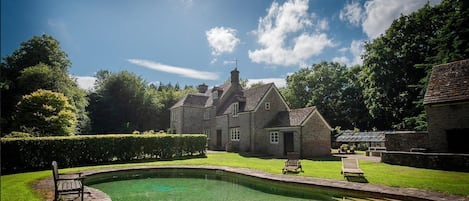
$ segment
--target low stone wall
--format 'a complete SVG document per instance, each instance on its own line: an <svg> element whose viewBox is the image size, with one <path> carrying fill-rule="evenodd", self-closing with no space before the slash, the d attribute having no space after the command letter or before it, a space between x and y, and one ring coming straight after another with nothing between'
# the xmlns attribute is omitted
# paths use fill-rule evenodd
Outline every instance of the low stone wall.
<svg viewBox="0 0 469 201"><path fill-rule="evenodd" d="M462 154L440 153L429 153L409 152L391 151L382 152L382 156L381 158L382 162L395 165L409 166L414 167L443 170L456 171L469 172L469 154Z"/></svg>
<svg viewBox="0 0 469 201"><path fill-rule="evenodd" d="M386 150L391 151L409 151L413 148L428 148L428 132L408 131L399 131L401 132L390 133L386 133L385 136L385 140L386 138L385 144Z"/></svg>

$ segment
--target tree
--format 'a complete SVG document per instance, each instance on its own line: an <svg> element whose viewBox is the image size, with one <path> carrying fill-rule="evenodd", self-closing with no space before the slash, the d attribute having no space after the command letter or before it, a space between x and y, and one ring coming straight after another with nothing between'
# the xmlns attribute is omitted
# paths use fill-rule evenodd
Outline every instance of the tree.
<svg viewBox="0 0 469 201"><path fill-rule="evenodd" d="M37 89L45 89L64 94L68 99L78 117L79 121L76 132L80 133L83 129L87 127L88 117L85 109L88 103L85 91L78 88L76 81L69 76L67 71L71 64L65 52L60 49L59 42L52 37L47 35L36 36L25 42L21 43L20 48L16 50L9 56L4 57L0 66L1 74L0 82L2 99L1 104L2 132L5 133L19 128L15 127L12 118L14 112L15 105L21 100L22 96L28 94Z"/></svg>
<svg viewBox="0 0 469 201"><path fill-rule="evenodd" d="M309 68L303 68L287 77L287 89L283 90L287 103L293 108L299 108L307 106L316 106L327 121L333 126L340 126L344 128L352 129L357 126L365 126L365 129L368 125L368 119L361 113L366 113L366 109L363 105L363 100L361 94L361 90L356 82L354 75L359 68L357 67L351 72L348 71L347 67L333 62L323 62L318 64L314 64Z"/></svg>
<svg viewBox="0 0 469 201"><path fill-rule="evenodd" d="M185 86L183 90L171 84L166 84L160 83L158 87L153 84L148 85L142 78L132 73L125 71L114 73L107 71L98 71L96 83L96 92L90 94L90 104L88 107L92 121L92 131L95 133L129 133L135 130L143 131L148 130L159 130L169 128L170 111L169 108L173 105L187 93L194 93L198 91L192 87Z"/></svg>
<svg viewBox="0 0 469 201"><path fill-rule="evenodd" d="M67 98L63 94L50 91L51 90L44 90L40 89L30 94L23 96L22 100L18 103L15 118L15 123L25 132L33 132L32 134L40 136L63 135L73 135L77 121L77 118L72 106L68 102Z"/></svg>
<svg viewBox="0 0 469 201"><path fill-rule="evenodd" d="M140 119L143 118L139 113L142 107L145 91L145 82L139 77L127 71L123 71L118 73L109 73L109 75L103 76L101 81L99 76L97 82L103 84L96 89L96 94L92 97L91 101L93 101L89 109L93 132L100 133L114 133L119 132L130 133L139 128Z"/></svg>
<svg viewBox="0 0 469 201"><path fill-rule="evenodd" d="M389 29L381 36L372 41L365 44L364 65L359 77L360 83L364 90L365 103L371 115L375 120L377 129L415 129L422 130L426 129L425 116L422 102L432 65L440 64L469 57L469 30L466 25L469 21L468 3L464 1L445 1L434 7L426 5L418 11L406 16L402 16L394 21Z"/></svg>

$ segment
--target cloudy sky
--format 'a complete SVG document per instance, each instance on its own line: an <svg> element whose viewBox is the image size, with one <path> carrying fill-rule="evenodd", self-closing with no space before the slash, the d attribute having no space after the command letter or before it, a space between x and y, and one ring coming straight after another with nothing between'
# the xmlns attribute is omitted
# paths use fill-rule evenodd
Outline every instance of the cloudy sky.
<svg viewBox="0 0 469 201"><path fill-rule="evenodd" d="M77 77L82 87L89 88L94 81L93 77L98 70L104 69L116 72L123 70L130 71L152 83L178 83L183 86L205 83L211 86L222 84L229 76L229 72L237 65L241 78L248 79L252 82L273 82L279 87L285 86L285 77L303 67L324 61L336 61L350 66L363 63L360 57L365 41L370 41L382 34L400 14L408 14L421 8L428 0L370 0L366 1L350 0L341 1L313 0L262 1L258 0L104 0L97 1L93 0L66 1L60 0L2 0L1 5L1 57L9 55L23 42L35 35L48 34L60 41L62 49L67 53L72 63L69 73ZM431 5L439 4L440 0L430 0Z"/></svg>

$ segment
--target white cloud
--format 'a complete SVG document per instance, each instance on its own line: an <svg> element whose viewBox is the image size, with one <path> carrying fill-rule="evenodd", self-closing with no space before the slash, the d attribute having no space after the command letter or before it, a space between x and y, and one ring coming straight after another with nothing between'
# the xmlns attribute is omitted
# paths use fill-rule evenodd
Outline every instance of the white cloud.
<svg viewBox="0 0 469 201"><path fill-rule="evenodd" d="M332 60L333 62L337 62L344 65L348 65L350 61L347 57L343 56L339 57L334 57Z"/></svg>
<svg viewBox="0 0 469 201"><path fill-rule="evenodd" d="M231 28L220 27L216 27L206 31L206 37L209 43L209 45L212 49L212 55L214 56L218 56L224 53L229 53L233 52L236 47L240 42L240 41L236 36L236 30Z"/></svg>
<svg viewBox="0 0 469 201"><path fill-rule="evenodd" d="M335 57L333 59L334 62L338 62L340 63L348 66L361 65L363 64L363 59L362 61L361 55L364 51L364 45L363 41L359 40L353 40L350 45L350 47L342 48L341 47L338 51L344 53L342 54L348 53L350 54L352 58L350 60L349 58L345 56Z"/></svg>
<svg viewBox="0 0 469 201"><path fill-rule="evenodd" d="M179 75L185 77L203 80L218 80L219 78L218 74L210 72L200 71L195 70L187 68L179 67L175 66L171 66L155 62L147 60L135 59L128 59L127 61L134 64L145 67L150 69L164 72Z"/></svg>
<svg viewBox="0 0 469 201"><path fill-rule="evenodd" d="M289 0L282 5L276 2L273 2L266 16L259 19L258 29L254 33L257 37L257 42L263 47L252 51L249 49L249 57L254 62L287 66L300 64L314 55L319 55L325 47L333 46L332 40L324 33L312 33L305 31L313 28L313 19L316 15L308 13L308 0ZM327 29L328 25L326 20L320 21L316 25L316 31Z"/></svg>
<svg viewBox="0 0 469 201"><path fill-rule="evenodd" d="M249 86L253 86L251 85L261 82L265 84L269 83L273 83L279 88L286 87L286 79L284 78L264 78L260 79L248 79L247 85Z"/></svg>
<svg viewBox="0 0 469 201"><path fill-rule="evenodd" d="M93 90L96 79L95 77L87 76L73 76L76 78L79 88L86 90Z"/></svg>
<svg viewBox="0 0 469 201"><path fill-rule="evenodd" d="M318 21L317 24L317 29L320 30L327 30L329 29L329 25L327 19L322 19Z"/></svg>
<svg viewBox="0 0 469 201"><path fill-rule="evenodd" d="M363 63L363 59L362 61L361 55L364 51L364 45L363 41L358 40L354 40L351 42L350 49L350 53L352 54L353 58L352 63L350 64L351 66L356 65L362 65Z"/></svg>
<svg viewBox="0 0 469 201"><path fill-rule="evenodd" d="M357 1L356 1L349 4L346 4L345 6L340 12L339 16L340 20L349 22L351 24L355 26L359 26L362 20L363 16L363 10L359 2Z"/></svg>
<svg viewBox="0 0 469 201"><path fill-rule="evenodd" d="M427 2L422 0L407 0L403 1L395 0L372 0L366 2L364 6L365 8L365 12L362 27L363 30L371 40L384 33L386 29L388 29L392 23L394 19L396 19L402 14L407 15L423 7ZM439 4L442 0L430 0L430 4L433 5Z"/></svg>

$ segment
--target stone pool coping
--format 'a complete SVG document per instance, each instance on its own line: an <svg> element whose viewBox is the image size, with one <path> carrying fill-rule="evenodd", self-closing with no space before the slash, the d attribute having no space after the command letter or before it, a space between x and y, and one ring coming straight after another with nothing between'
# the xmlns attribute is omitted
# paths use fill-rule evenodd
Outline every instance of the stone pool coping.
<svg viewBox="0 0 469 201"><path fill-rule="evenodd" d="M240 174L268 180L286 182L297 183L338 190L344 190L368 194L384 194L388 197L405 200L429 200L454 201L458 200L463 201L469 201L469 197L451 194L447 194L435 191L421 189L392 187L381 185L359 183L315 178L296 175L291 175L273 174L257 170L245 168L239 168L223 166L147 166L116 168L111 168L96 170L84 171L82 172L84 176L89 176L102 173L121 171L134 170L163 169L191 169L214 170L222 171ZM52 177L49 177L38 181L33 184L33 188L37 191L46 196L44 200L53 200L54 189ZM103 192L93 188L85 187L85 195L84 197L86 201L93 201L97 200L104 201L111 201L110 197Z"/></svg>

